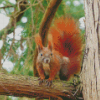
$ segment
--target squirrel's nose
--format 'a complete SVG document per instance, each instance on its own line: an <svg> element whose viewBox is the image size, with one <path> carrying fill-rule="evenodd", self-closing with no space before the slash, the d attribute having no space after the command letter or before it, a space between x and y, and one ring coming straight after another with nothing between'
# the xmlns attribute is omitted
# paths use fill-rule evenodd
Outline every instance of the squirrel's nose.
<svg viewBox="0 0 100 100"><path fill-rule="evenodd" d="M50 59L49 58L45 58L47 59L44 59L44 63L50 63Z"/></svg>
<svg viewBox="0 0 100 100"><path fill-rule="evenodd" d="M48 61L50 60L46 59L46 63L50 62Z"/></svg>

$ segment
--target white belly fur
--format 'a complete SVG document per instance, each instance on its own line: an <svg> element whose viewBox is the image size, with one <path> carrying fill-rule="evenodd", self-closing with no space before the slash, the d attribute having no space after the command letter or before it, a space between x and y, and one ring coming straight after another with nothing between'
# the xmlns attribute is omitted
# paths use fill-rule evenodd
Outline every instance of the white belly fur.
<svg viewBox="0 0 100 100"><path fill-rule="evenodd" d="M49 64L43 63L43 68L45 72L46 75L49 75L50 71L50 67Z"/></svg>

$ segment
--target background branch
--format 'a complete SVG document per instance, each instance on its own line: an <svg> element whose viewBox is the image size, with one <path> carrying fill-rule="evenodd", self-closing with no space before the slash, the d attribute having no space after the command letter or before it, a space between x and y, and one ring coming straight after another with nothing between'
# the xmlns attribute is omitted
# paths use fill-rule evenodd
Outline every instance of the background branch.
<svg viewBox="0 0 100 100"><path fill-rule="evenodd" d="M27 4L27 1L25 0L24 1L19 3L18 7L19 5L20 11L16 11L16 8L13 15L10 17L10 21L9 24L5 28L0 31L0 39L2 38L2 35L4 35L4 34L9 34L14 31L14 20L16 20L16 22L20 21L21 18L21 19L24 13L23 11L27 8L26 5L24 5L24 4ZM14 16L18 15L17 17ZM20 13L21 11L22 13ZM23 4L23 5L22 4Z"/></svg>
<svg viewBox="0 0 100 100"><path fill-rule="evenodd" d="M0 9L4 9L12 7L15 7L11 5L6 5L8 6L0 7Z"/></svg>

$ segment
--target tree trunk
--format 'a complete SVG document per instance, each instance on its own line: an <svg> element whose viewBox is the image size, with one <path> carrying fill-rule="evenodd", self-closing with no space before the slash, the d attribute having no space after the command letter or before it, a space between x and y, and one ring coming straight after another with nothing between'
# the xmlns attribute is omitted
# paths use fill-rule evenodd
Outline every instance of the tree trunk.
<svg viewBox="0 0 100 100"><path fill-rule="evenodd" d="M83 65L81 78L83 86L83 96L84 100L100 100L100 0L84 0L85 8L85 13L86 21L85 19L86 25L86 45L84 57L83 61Z"/></svg>

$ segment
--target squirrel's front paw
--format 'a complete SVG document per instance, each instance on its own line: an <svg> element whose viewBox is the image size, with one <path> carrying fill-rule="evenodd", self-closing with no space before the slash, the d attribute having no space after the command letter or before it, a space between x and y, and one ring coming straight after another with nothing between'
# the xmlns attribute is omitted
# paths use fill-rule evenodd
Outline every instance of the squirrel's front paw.
<svg viewBox="0 0 100 100"><path fill-rule="evenodd" d="M52 80L46 80L46 86L51 86L52 84Z"/></svg>
<svg viewBox="0 0 100 100"><path fill-rule="evenodd" d="M39 81L39 85L41 85L44 81L45 80L40 78L38 79Z"/></svg>

